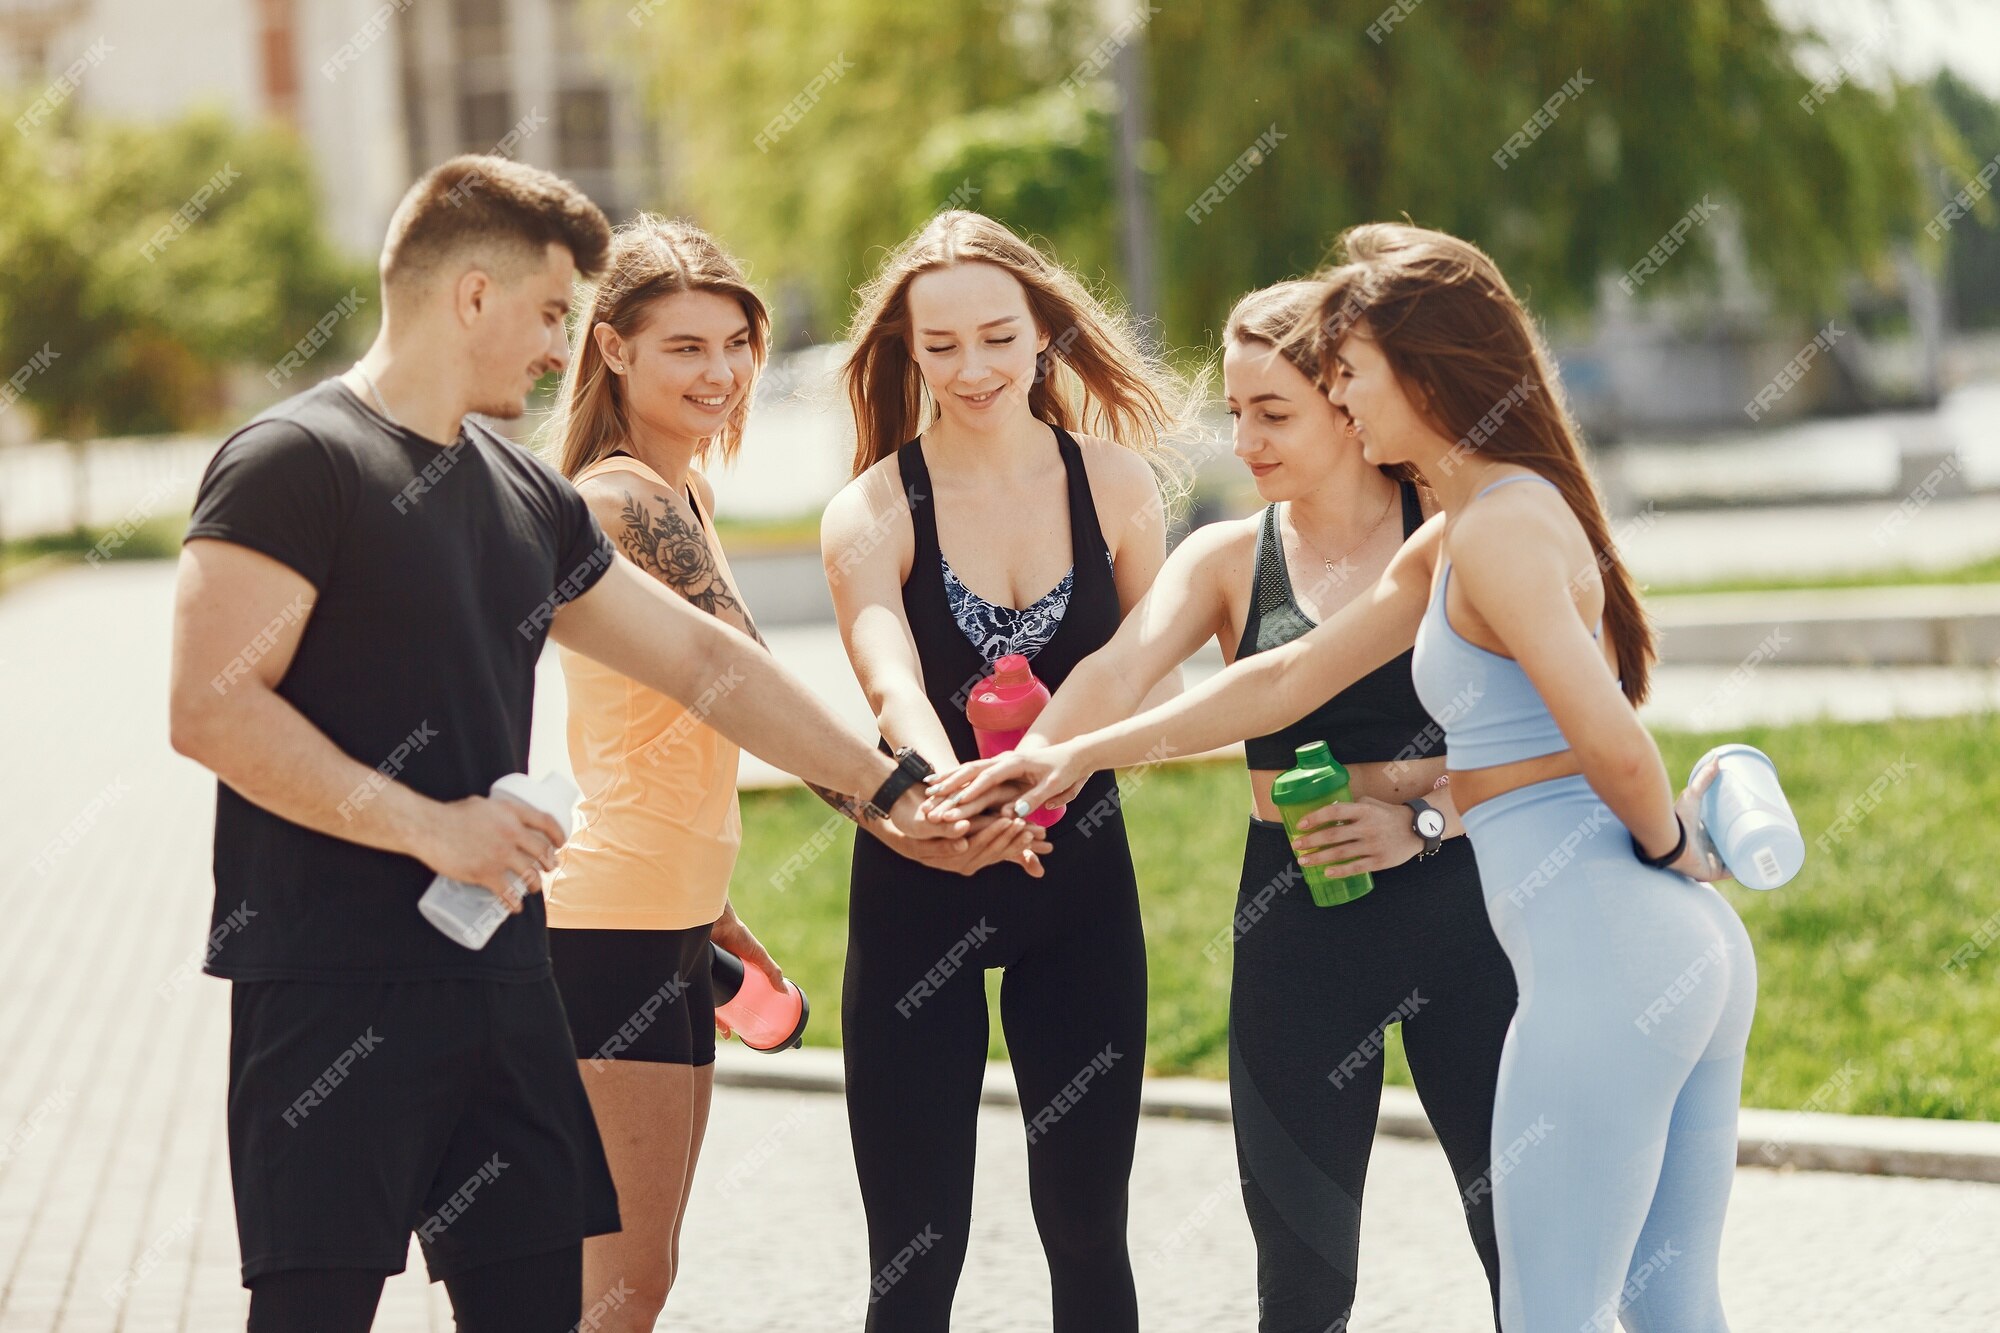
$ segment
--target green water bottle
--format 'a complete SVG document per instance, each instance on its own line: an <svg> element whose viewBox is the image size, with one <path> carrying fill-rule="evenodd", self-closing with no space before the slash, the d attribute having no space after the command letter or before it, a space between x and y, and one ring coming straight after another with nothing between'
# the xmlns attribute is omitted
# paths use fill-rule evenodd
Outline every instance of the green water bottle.
<svg viewBox="0 0 2000 1333"><path fill-rule="evenodd" d="M1331 755L1325 742L1315 742L1296 748L1297 767L1280 774L1273 782L1270 799L1277 807L1296 852L1300 832L1298 821L1306 814L1330 803L1352 801L1348 772ZM1301 867L1314 902L1320 906L1332 906L1354 900L1373 889L1372 876L1366 872L1342 877L1334 873L1334 865L1306 865Z"/></svg>

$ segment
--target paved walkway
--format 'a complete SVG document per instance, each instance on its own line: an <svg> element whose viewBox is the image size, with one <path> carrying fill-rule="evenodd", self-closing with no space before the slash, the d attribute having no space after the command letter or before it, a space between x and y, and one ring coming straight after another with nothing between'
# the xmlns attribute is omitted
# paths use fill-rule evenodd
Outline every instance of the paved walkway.
<svg viewBox="0 0 2000 1333"><path fill-rule="evenodd" d="M61 572L0 599L0 804L13 845L0 874L0 1162L0 1333L240 1329L243 1310L223 1134L227 987L192 974L206 925L212 782L166 746L164 671L170 608L164 567L132 565ZM2000 1322L1992 1255L2000 1226L2000 1186L1741 1169L1724 1256L1726 1289L1737 1333L1847 1328L1982 1333ZM833 1097L727 1088L721 1092L687 1234L684 1275L668 1323L744 1330L852 1329L867 1270L840 1100ZM1131 1236L1149 1330L1249 1328L1254 1274L1226 1126L1148 1119L1142 1127ZM1443 1160L1431 1144L1383 1139L1376 1145L1356 1326L1374 1333L1475 1333L1486 1326L1482 1290ZM1046 1286L1026 1202L1019 1113L998 1107L984 1113L975 1233L958 1326L972 1331L1046 1328ZM390 1282L378 1329L449 1329L441 1291L422 1282L419 1268ZM560 742L546 715L536 730L539 758Z"/></svg>

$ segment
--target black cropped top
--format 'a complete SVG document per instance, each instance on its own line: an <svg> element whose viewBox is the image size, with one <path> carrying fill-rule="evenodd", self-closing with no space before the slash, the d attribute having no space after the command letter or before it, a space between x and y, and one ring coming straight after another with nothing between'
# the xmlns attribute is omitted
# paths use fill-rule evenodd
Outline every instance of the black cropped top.
<svg viewBox="0 0 2000 1333"><path fill-rule="evenodd" d="M1444 753L1443 731L1417 698L1412 679L1412 650L1405 651L1287 727L1244 743L1249 768L1282 771L1295 767L1297 747L1323 740L1338 761L1347 764L1419 758ZM1251 606L1237 653L1237 659L1287 643L1316 627L1296 604L1276 525L1276 504L1266 507L1262 519ZM1406 540L1424 520L1415 485L1401 481L1403 533Z"/></svg>

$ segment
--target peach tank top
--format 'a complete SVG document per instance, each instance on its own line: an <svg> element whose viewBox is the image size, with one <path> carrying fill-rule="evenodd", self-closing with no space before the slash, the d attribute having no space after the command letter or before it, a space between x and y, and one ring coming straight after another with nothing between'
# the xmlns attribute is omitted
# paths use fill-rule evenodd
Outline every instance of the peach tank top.
<svg viewBox="0 0 2000 1333"><path fill-rule="evenodd" d="M680 703L580 654L560 648L568 701L567 748L582 797L573 831L545 893L550 927L593 929L684 929L711 923L719 917L742 839L736 787L739 748ZM634 473L667 490L672 488L648 466L628 456L611 456L582 471L576 482L617 470ZM735 587L710 516L691 487L687 495L724 581Z"/></svg>

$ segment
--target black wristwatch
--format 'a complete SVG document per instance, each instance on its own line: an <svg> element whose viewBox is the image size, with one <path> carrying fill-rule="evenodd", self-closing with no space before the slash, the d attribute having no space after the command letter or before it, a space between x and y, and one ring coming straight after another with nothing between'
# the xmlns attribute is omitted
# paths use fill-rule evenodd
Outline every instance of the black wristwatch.
<svg viewBox="0 0 2000 1333"><path fill-rule="evenodd" d="M1424 842L1423 850L1414 859L1421 860L1437 852L1442 842L1446 824L1444 815L1422 798L1414 798L1404 803L1413 811L1412 829Z"/></svg>
<svg viewBox="0 0 2000 1333"><path fill-rule="evenodd" d="M908 788L932 775L935 770L913 747L904 746L894 752L896 767L873 796L860 805L861 814L870 819L886 820L889 811Z"/></svg>

